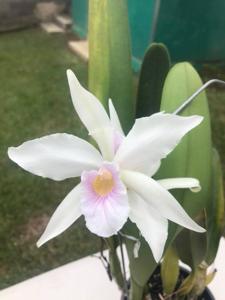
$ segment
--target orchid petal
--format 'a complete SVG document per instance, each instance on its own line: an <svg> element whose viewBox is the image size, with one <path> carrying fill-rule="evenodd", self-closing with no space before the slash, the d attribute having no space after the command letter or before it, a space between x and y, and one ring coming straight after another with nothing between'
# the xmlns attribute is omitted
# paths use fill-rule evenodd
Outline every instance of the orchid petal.
<svg viewBox="0 0 225 300"><path fill-rule="evenodd" d="M89 170L98 168L102 162L102 158L99 152L90 144L84 140L69 134L61 134L59 133L50 135L40 138L28 141L17 147L10 147L8 150L9 157L21 167L26 170L36 175L53 179L57 181L72 177L80 176L83 170Z"/></svg>
<svg viewBox="0 0 225 300"><path fill-rule="evenodd" d="M188 188L193 192L198 192L201 190L200 181L194 178L170 178L172 179L167 179L157 180L158 183L164 188L168 190L173 189Z"/></svg>
<svg viewBox="0 0 225 300"><path fill-rule="evenodd" d="M154 257L157 263L161 259L167 238L168 232L168 223L167 219L161 216L158 212L153 206L149 205L140 197L133 191L129 191L128 195L129 199L130 207L131 208L129 216L130 220L135 223L143 236L149 245L152 251Z"/></svg>
<svg viewBox="0 0 225 300"><path fill-rule="evenodd" d="M70 90L71 96L73 103L75 109L79 117L88 130L89 134L93 136L97 143L105 159L111 160L113 156L113 144L112 133L108 134L109 131L112 131L111 124L110 120L104 108L98 99L92 94L84 88L81 85L75 75L71 70L67 70L67 74ZM100 131L103 133L95 135L97 131L98 132Z"/></svg>
<svg viewBox="0 0 225 300"><path fill-rule="evenodd" d="M81 216L80 203L81 189L80 185L77 185L64 199L57 208L51 218L44 232L40 238L37 243L38 248L39 247L51 239L57 236L67 229L70 226Z"/></svg>
<svg viewBox="0 0 225 300"><path fill-rule="evenodd" d="M150 176L154 175L160 165L160 160L168 155L180 141L183 136L193 128L197 126L201 122L203 118L199 116L183 117L171 114L157 113L148 117L137 119L133 127L126 137L123 141L115 156L115 160L122 168L136 171L144 173Z"/></svg>
<svg viewBox="0 0 225 300"><path fill-rule="evenodd" d="M112 125L113 128L117 131L123 136L124 136L124 134L119 118L112 101L113 100L109 99L109 108L110 118Z"/></svg>
<svg viewBox="0 0 225 300"><path fill-rule="evenodd" d="M130 189L134 191L141 197L149 204L153 206L162 216L182 226L197 232L205 232L205 229L204 229L191 219L182 207L172 195L158 183L156 181L141 173L130 171L122 171L121 177L126 186Z"/></svg>

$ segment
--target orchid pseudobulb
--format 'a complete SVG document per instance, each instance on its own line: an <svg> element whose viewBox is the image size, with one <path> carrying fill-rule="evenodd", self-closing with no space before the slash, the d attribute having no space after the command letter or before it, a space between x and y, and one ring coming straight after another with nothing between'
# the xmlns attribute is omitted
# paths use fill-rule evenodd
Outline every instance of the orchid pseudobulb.
<svg viewBox="0 0 225 300"><path fill-rule="evenodd" d="M81 181L65 198L57 208L37 244L39 246L63 232L83 214L88 228L92 232L101 237L109 237L121 230L128 218L136 224L141 233L148 243L156 261L160 261L167 238L168 230L168 219L189 229L199 232L204 232L204 229L194 222L187 214L182 207L167 190L175 188L185 188L196 189L200 187L198 180L193 178L182 178L164 179L157 181L151 178L159 168L161 159L165 158L174 148L185 134L195 127L202 121L202 117L198 116L183 117L171 114L157 113L148 117L137 119L127 136L124 135L120 122L111 100L109 100L109 106L110 118L98 99L81 86L73 72L68 70L67 74L73 103L78 115L90 134L97 143L99 150L84 140L72 135L59 133L28 141L17 147L10 147L8 151L9 157L20 166L33 174L57 180L80 176Z"/></svg>

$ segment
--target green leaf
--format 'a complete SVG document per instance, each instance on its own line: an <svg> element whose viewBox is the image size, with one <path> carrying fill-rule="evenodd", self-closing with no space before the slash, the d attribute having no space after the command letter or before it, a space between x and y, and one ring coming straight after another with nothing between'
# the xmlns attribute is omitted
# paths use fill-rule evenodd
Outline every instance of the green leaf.
<svg viewBox="0 0 225 300"><path fill-rule="evenodd" d="M223 234L225 223L225 218L224 216L225 212L224 201L223 180L221 164L220 158L218 153L216 149L213 149L212 173L212 183L211 198L208 205L206 210L207 216L207 231L208 245L207 252L206 261L209 265L212 264L216 256L219 244L220 239Z"/></svg>
<svg viewBox="0 0 225 300"><path fill-rule="evenodd" d="M141 246L140 248L138 257L134 257L134 242L128 239L125 239L125 242L129 259L129 266L132 279L138 287L138 289L142 288L143 290L142 294L144 291L145 286L150 276L156 267L157 265L154 259L151 251L148 244L147 243L142 237L140 238L139 234L137 228L134 224L129 221L128 221L124 227L123 230L126 234L135 237L141 241ZM136 299L134 300L140 300L138 299L134 298Z"/></svg>
<svg viewBox="0 0 225 300"><path fill-rule="evenodd" d="M167 48L162 44L158 43L154 43L150 45L145 54L142 65L140 75L137 96L137 105L136 116L139 117L147 116L159 111L162 93L163 85L167 74L168 74L170 66L170 59L169 54Z"/></svg>
<svg viewBox="0 0 225 300"><path fill-rule="evenodd" d="M133 82L131 64L131 54L130 39L128 19L127 5L126 1L116 0L89 0L89 88L101 101L107 109L108 103L108 99L111 98L115 106L124 129L126 132L134 124L134 113L135 107L133 89Z"/></svg>
<svg viewBox="0 0 225 300"><path fill-rule="evenodd" d="M176 238L175 243L179 258L186 264L190 266L193 271L195 271L205 258L207 247L207 234L205 233L199 233L195 232L185 229L183 229L178 235ZM200 218L202 219L197 222L204 227L205 225L205 215L206 214L202 213Z"/></svg>
<svg viewBox="0 0 225 300"><path fill-rule="evenodd" d="M185 137L172 153L163 161L160 169L156 177L159 178L185 177L193 177L199 179L202 189L199 193L193 193L188 190L177 190L172 193L191 217L195 217L200 211L204 211L210 199L211 171L212 154L210 118L207 100L205 92L202 92L181 114L187 116L198 114L204 117L203 122ZM170 71L166 79L163 91L161 106L161 111L173 112L190 96L199 88L202 86L202 82L196 70L188 63L178 63ZM205 257L206 245L206 239L205 234L199 234L184 229L177 238L177 243L178 255L195 270L199 264ZM188 293L194 285L195 281L195 272L184 282L183 289L183 293ZM176 224L170 224L168 243L169 244L180 230Z"/></svg>
<svg viewBox="0 0 225 300"><path fill-rule="evenodd" d="M188 214L192 217L196 216L201 210L205 208L210 198L211 170L212 151L211 140L211 133L210 118L206 94L203 91L181 114L185 116L196 115L200 115L204 117L203 121L200 125L185 136L179 144L166 159L163 160L159 171L156 176L158 178L188 177L193 177L199 179L202 188L200 192L194 193L186 189L177 190L172 193L181 204ZM200 87L202 86L202 82L196 70L188 63L184 62L175 65L170 71L167 77L164 85L161 106L161 111L169 112L173 112L190 96ZM169 240L173 238L178 226L174 224L170 224Z"/></svg>
<svg viewBox="0 0 225 300"><path fill-rule="evenodd" d="M179 258L176 251L174 247L170 246L172 247L168 247L167 251L165 253L163 260L161 264L161 275L163 286L163 290L166 295L167 295L171 294L174 290L178 279L179 271Z"/></svg>
<svg viewBox="0 0 225 300"><path fill-rule="evenodd" d="M139 286L136 282L136 280L135 282L131 276L130 282L131 284L131 288L129 298L131 300L142 300L143 298L144 291L143 287Z"/></svg>
<svg viewBox="0 0 225 300"><path fill-rule="evenodd" d="M101 101L106 108L107 104L109 87L110 76L109 72L109 49L108 42L109 23L106 12L108 11L107 5L107 1L90 0L89 3L88 33L89 52L88 79L89 80L88 84L90 91L94 93Z"/></svg>

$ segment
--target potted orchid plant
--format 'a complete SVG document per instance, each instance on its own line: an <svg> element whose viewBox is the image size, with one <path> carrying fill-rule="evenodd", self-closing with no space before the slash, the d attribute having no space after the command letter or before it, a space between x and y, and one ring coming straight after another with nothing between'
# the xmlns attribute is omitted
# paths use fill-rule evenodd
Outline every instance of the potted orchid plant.
<svg viewBox="0 0 225 300"><path fill-rule="evenodd" d="M8 154L10 158L24 169L36 175L53 179L58 181L73 177L80 177L80 183L71 190L54 212L44 232L37 243L38 247L65 231L83 214L89 230L103 239L109 250L109 274L115 279L122 291L123 299L137 300L152 299L214 299L205 289L216 273L207 271L215 258L219 242L224 226L224 204L221 168L218 153L212 147L210 121L207 99L201 79L195 69L188 63L179 63L172 67L167 49L162 44L152 44L146 52L141 71L135 101L133 78L131 67L131 55L127 14L125 1L89 0L89 91L81 85L72 70L67 71L68 81L73 105L81 121L87 129L93 143L67 133L58 133L25 142L17 147L9 147ZM126 274L123 245L125 245L129 261L129 280ZM192 269L189 273L179 268L180 260ZM119 247L121 254L121 261L116 251Z"/></svg>

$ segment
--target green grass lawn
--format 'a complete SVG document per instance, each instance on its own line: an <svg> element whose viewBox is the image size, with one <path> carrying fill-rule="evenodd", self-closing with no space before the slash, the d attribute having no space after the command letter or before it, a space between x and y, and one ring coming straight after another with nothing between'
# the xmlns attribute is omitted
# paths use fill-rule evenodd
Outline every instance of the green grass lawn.
<svg viewBox="0 0 225 300"><path fill-rule="evenodd" d="M2 288L60 265L97 251L99 247L99 240L88 232L82 219L64 233L37 250L35 243L45 227L49 217L60 202L76 183L74 179L61 182L56 182L31 175L18 167L7 158L7 146L16 146L27 140L45 135L50 133L63 132L71 133L79 136L86 137L86 132L74 112L69 93L65 72L67 68L72 68L77 74L81 82L85 83L87 78L87 66L68 51L66 44L66 37L62 35L48 35L38 29L17 32L0 35L0 118L1 122L0 129L0 246L0 288ZM225 88L211 88L208 93L212 115L213 139L221 154L224 154L225 132ZM215 77L225 79L224 68L207 68L202 69L204 79ZM225 166L225 154L222 159Z"/></svg>
<svg viewBox="0 0 225 300"><path fill-rule="evenodd" d="M37 29L0 35L0 118L1 122L0 129L0 263L0 288L2 288L67 262L74 260L98 250L98 240L86 230L83 219L59 237L48 243L38 250L35 243L42 232L45 226L49 216L60 202L76 183L74 179L61 182L56 182L31 175L18 167L7 158L7 146L15 146L24 141L51 133L64 132L75 134L79 136L85 136L86 132L76 116L70 99L65 70L71 67L77 74L81 82L86 82L87 74L87 66L67 50L66 43L66 37L62 35L48 35Z"/></svg>

